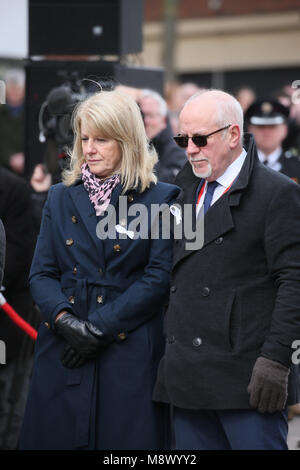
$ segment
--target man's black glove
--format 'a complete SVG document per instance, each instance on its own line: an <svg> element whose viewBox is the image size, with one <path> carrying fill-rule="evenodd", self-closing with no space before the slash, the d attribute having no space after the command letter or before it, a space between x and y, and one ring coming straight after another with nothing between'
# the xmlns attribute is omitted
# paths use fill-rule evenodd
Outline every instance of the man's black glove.
<svg viewBox="0 0 300 470"><path fill-rule="evenodd" d="M86 361L86 359L84 358L67 343L65 346L61 359L62 365L68 368L77 368L82 366Z"/></svg>
<svg viewBox="0 0 300 470"><path fill-rule="evenodd" d="M55 326L56 330L70 345L81 357L88 359L92 359L96 357L100 350L107 346L114 339L107 335L106 335L96 327L88 321L78 319L73 314L66 312L55 321Z"/></svg>
<svg viewBox="0 0 300 470"><path fill-rule="evenodd" d="M247 390L250 395L250 404L252 408L257 408L259 412L263 413L267 412L274 413L277 411L281 411L285 408L288 392L288 377L290 369L277 362L260 356L255 362L250 382Z"/></svg>

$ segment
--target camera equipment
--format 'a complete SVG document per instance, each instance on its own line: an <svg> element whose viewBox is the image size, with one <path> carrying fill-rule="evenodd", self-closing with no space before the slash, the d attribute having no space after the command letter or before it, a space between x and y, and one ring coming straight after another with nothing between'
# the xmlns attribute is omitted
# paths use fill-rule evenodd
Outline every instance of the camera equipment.
<svg viewBox="0 0 300 470"><path fill-rule="evenodd" d="M113 89L117 83L138 88L148 88L156 90L163 94L163 70L146 68L133 65L126 65L119 62L99 61L52 61L48 60L42 61L33 61L29 60L26 64L25 135L25 153L26 175L30 179L33 169L40 163L45 163L49 172L58 176L54 181L59 181L61 171L60 167L66 163L66 150L72 143L72 131L69 125L72 111L80 99L91 93L97 92L101 89Z"/></svg>
<svg viewBox="0 0 300 470"><path fill-rule="evenodd" d="M53 174L58 166L57 161L65 162L66 149L72 142L72 131L70 125L72 111L78 102L88 94L99 90L98 76L105 78L105 85L101 84L103 89L115 83L141 88L152 88L163 94L163 69L151 69L136 65L125 56L142 52L142 33L144 0L59 0L28 0L28 33L29 59L25 65L26 75L25 113L25 174L29 179L36 164L46 163L47 169ZM92 79L86 82L85 78ZM111 55L118 57L112 59Z"/></svg>
<svg viewBox="0 0 300 470"><path fill-rule="evenodd" d="M41 106L38 119L39 129L39 140L43 143L49 138L53 139L61 151L66 151L67 147L73 142L73 135L71 123L71 116L76 104L96 92L102 90L113 90L114 84L112 80L100 80L96 81L89 79L80 80L77 72L72 72L69 78L65 72L66 80L62 85L52 88Z"/></svg>
<svg viewBox="0 0 300 470"><path fill-rule="evenodd" d="M78 72L74 71L69 74L64 71L60 74L64 84L55 87L50 90L45 100L41 105L38 117L39 135L39 141L46 144L45 163L48 171L59 179L61 170L67 166L69 162L68 150L73 141L73 133L71 120L73 111L76 105L90 95L101 90L112 90L115 85L112 79L99 80L85 79L80 80Z"/></svg>

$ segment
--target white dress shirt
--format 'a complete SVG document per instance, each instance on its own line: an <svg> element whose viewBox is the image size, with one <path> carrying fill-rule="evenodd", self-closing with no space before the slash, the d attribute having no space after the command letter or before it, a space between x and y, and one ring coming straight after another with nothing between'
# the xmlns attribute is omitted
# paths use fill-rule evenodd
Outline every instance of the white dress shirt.
<svg viewBox="0 0 300 470"><path fill-rule="evenodd" d="M263 163L267 162L267 166L272 169L276 171L280 171L282 167L282 166L279 161L279 159L282 153L282 149L283 148L279 147L277 149L267 156L261 151L262 150L257 149L259 160Z"/></svg>
<svg viewBox="0 0 300 470"><path fill-rule="evenodd" d="M244 148L239 156L239 157L234 160L227 168L223 174L216 180L219 184L216 188L214 192L211 204L212 205L221 197L226 190L231 185L238 175L244 163L247 153ZM207 188L207 180L205 183L205 187L199 202L197 206L196 213L198 217L199 211L203 204Z"/></svg>

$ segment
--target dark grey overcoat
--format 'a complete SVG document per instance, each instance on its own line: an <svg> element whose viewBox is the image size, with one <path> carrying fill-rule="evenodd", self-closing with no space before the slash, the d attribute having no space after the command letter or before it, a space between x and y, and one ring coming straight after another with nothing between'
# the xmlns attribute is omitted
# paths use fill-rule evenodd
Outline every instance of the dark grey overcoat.
<svg viewBox="0 0 300 470"><path fill-rule="evenodd" d="M166 316L167 345L165 354L160 364L154 395L156 401L171 403L175 406L190 409L246 409L250 407L247 390L254 363L260 354L290 367L294 340L300 339L300 187L286 176L266 168L259 162L253 138L248 135L245 144L248 153L240 173L232 186L209 210L204 218L204 247L198 250L185 250L185 241L175 243L169 307ZM191 165L187 163L175 181L183 190L178 202L182 205L195 202L195 192L200 180L192 174ZM288 403L296 402L298 369L293 365L290 377Z"/></svg>

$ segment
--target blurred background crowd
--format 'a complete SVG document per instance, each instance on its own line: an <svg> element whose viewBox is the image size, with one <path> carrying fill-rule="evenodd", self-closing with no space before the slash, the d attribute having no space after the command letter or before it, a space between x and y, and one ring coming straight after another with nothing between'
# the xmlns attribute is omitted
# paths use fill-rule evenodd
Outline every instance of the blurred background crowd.
<svg viewBox="0 0 300 470"><path fill-rule="evenodd" d="M60 181L61 169L68 164L68 147L72 141L69 117L75 103L88 93L95 91L83 86L81 80L92 76L92 82L109 88L120 87L133 96L140 106L150 144L155 146L159 156L156 170L159 180L171 183L186 161L185 151L177 147L172 137L180 132L178 117L183 105L189 97L204 88L219 88L234 94L245 112L245 130L252 133L256 139L260 161L300 183L300 58L297 45L300 41L300 0L275 1L193 0L144 0L142 21L143 47L134 53L125 55L66 54L45 52L42 58L23 50L22 27L18 36L14 27L14 37L10 43L1 22L17 21L10 11L17 6L24 8L25 2L3 0L0 32L0 80L5 83L5 103L0 104L0 216L6 229L7 251L2 293L15 310L37 329L41 316L31 299L27 279L44 203L51 185ZM6 363L0 366L0 449L17 449L19 431L26 398L32 363L33 342L0 311L0 338L7 346ZM108 75L104 73L103 63L114 63ZM84 63L93 66L92 75L83 68ZM115 77L113 72L120 63L122 68ZM142 78L137 78L144 67L147 71ZM290 419L297 412L296 408L290 412Z"/></svg>

